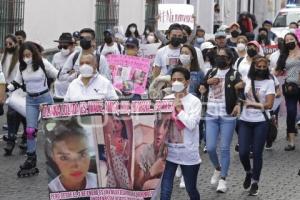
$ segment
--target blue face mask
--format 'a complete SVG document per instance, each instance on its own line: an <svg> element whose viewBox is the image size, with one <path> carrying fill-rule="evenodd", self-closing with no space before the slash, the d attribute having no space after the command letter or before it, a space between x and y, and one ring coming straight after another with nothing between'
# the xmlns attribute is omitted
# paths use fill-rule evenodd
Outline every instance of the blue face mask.
<svg viewBox="0 0 300 200"><path fill-rule="evenodd" d="M200 44L204 42L204 38L200 37L198 37L197 39L196 37L196 41L199 45Z"/></svg>

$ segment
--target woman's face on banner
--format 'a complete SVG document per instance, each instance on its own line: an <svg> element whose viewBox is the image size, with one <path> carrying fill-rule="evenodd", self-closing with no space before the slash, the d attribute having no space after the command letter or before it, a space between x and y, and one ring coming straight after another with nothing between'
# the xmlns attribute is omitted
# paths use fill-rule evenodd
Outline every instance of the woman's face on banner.
<svg viewBox="0 0 300 200"><path fill-rule="evenodd" d="M156 119L155 124L154 135L155 139L154 137L155 144L154 144L156 149L160 149L159 148L164 142L164 140L169 130L170 125L171 121L171 114L161 114L161 118L160 119Z"/></svg>
<svg viewBox="0 0 300 200"><path fill-rule="evenodd" d="M124 127L123 126L123 125L121 121L122 120L116 119L113 120L113 125L114 131L117 135L117 136L121 137L121 133L123 128L126 128Z"/></svg>
<svg viewBox="0 0 300 200"><path fill-rule="evenodd" d="M90 157L88 151L88 147L86 138L76 137L71 137L61 141L59 141L54 144L53 151L53 160L57 165L61 173L61 177L62 181L67 181L73 183L79 183L83 181L88 171L90 163Z"/></svg>
<svg viewBox="0 0 300 200"><path fill-rule="evenodd" d="M114 147L115 147L116 151L118 154L122 154L124 149L124 142L122 137L114 136L113 138L112 136L111 142Z"/></svg>

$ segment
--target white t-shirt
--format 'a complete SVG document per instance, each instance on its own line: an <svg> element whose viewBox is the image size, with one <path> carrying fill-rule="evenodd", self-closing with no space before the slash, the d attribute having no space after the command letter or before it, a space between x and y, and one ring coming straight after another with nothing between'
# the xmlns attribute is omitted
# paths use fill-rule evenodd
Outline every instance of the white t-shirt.
<svg viewBox="0 0 300 200"><path fill-rule="evenodd" d="M261 103L265 103L266 99L266 96L271 94L275 95L275 85L273 79L266 79L268 80L254 81L255 87L256 95ZM250 108L246 108L244 105L240 118L241 120L249 122L260 122L265 121L265 117L260 109ZM251 81L250 79L247 79L245 83L246 83L245 88L245 94L246 100L252 101L255 102L255 100L252 92ZM269 112L267 111L265 112L269 115L267 116L270 117Z"/></svg>
<svg viewBox="0 0 300 200"><path fill-rule="evenodd" d="M113 86L110 81L101 75L100 74L96 74L90 81L87 86L84 86L80 76L71 82L69 86L66 94L64 100L66 102L80 101L89 100L113 100L118 99L118 97Z"/></svg>
<svg viewBox="0 0 300 200"><path fill-rule="evenodd" d="M9 71L10 65L12 61L13 54L7 53L6 58L3 64L2 68L2 72L3 72L7 83L11 83L14 79L17 73L18 70L19 72L19 60L13 68L13 69L10 74ZM1 63L2 61L2 60L0 61Z"/></svg>
<svg viewBox="0 0 300 200"><path fill-rule="evenodd" d="M180 47L179 47L175 49L171 49L168 44L167 46L163 47L160 49L158 51L155 57L154 62L154 66L157 66L162 69L160 75L167 75L172 69L178 65L179 61L180 51Z"/></svg>
<svg viewBox="0 0 300 200"><path fill-rule="evenodd" d="M124 48L121 44L120 46L120 50L118 47L118 45L115 41L114 44L112 46L108 46L105 42L102 50L101 52L100 52L102 45L98 47L99 54L100 53L102 54L100 55L108 56L106 55L113 54L118 55L122 54L123 50L124 52Z"/></svg>
<svg viewBox="0 0 300 200"><path fill-rule="evenodd" d="M67 91L69 83L67 80L63 81L56 79L54 83L54 93L53 91L54 97L60 98L64 98L65 95ZM61 52L57 52L53 57L52 63L54 67L58 70L60 70L62 69L64 64L67 60L68 58L71 54L66 56L63 56Z"/></svg>
<svg viewBox="0 0 300 200"><path fill-rule="evenodd" d="M199 152L199 124L202 106L202 105L199 99L190 93L181 99L183 106L183 110L177 115L177 119L181 121L186 127L182 130L177 132L175 137L171 137L176 140L175 142L169 141L167 143L168 147L168 151L167 160L174 163L182 165L195 165L201 163L201 160ZM174 94L165 97L165 99L173 99L175 98ZM168 139L171 139L170 134L175 132L170 130L168 134ZM174 122L173 124L173 131L174 129Z"/></svg>
<svg viewBox="0 0 300 200"><path fill-rule="evenodd" d="M280 55L280 51L278 50L276 51L270 55L269 60L270 58L270 63L269 68L270 70L274 70L276 68L278 59Z"/></svg>
<svg viewBox="0 0 300 200"><path fill-rule="evenodd" d="M237 69L237 64L239 59L237 59L237 61L235 63L233 68L239 72L241 74L242 78L243 81L245 82L248 78L248 73L250 69L251 64L252 63L247 60L247 56L244 58L243 58L238 67L238 71Z"/></svg>
<svg viewBox="0 0 300 200"><path fill-rule="evenodd" d="M62 184L58 175L56 178L51 181L48 185L49 190L52 192L60 192L67 191ZM97 188L98 187L97 182L97 175L93 173L88 172L86 176L86 184L85 189Z"/></svg>
<svg viewBox="0 0 300 200"><path fill-rule="evenodd" d="M217 78L219 79L219 83L216 85L210 85L209 88L208 99L207 110L207 114L215 116L223 116L227 115L226 109L225 92L225 77L229 69L222 70L218 69L217 72L217 74L212 78Z"/></svg>
<svg viewBox="0 0 300 200"><path fill-rule="evenodd" d="M44 91L48 89L47 80L45 73L41 67L38 68L38 70L34 71L32 65L33 64L29 64L21 73L18 69L15 79L15 81L22 85L24 80L24 82L26 87L26 92L29 93L38 93ZM56 78L58 74L58 71L47 59L43 58L43 61L47 75L48 79L49 78L57 79Z"/></svg>

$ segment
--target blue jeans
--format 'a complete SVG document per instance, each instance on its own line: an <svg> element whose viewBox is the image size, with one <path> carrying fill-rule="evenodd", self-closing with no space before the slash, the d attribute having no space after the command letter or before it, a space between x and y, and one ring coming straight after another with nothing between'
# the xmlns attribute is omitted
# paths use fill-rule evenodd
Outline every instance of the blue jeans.
<svg viewBox="0 0 300 200"><path fill-rule="evenodd" d="M184 179L185 183L186 189L191 200L200 200L200 195L197 189L197 177L200 166L200 164L196 164L198 165L180 165ZM161 186L161 195L160 199L163 200L170 200L171 198L172 191L174 178L178 164L167 161L166 160L166 164L162 179Z"/></svg>
<svg viewBox="0 0 300 200"><path fill-rule="evenodd" d="M207 151L209 155L210 159L213 164L215 168L217 168L221 166L221 177L227 177L230 163L230 147L232 140L233 135L235 126L236 126L236 117L226 116L215 116L207 115L206 120L206 141ZM219 162L218 156L216 151L217 145L218 140L219 142L219 136L220 138L220 161L222 162Z"/></svg>
<svg viewBox="0 0 300 200"><path fill-rule="evenodd" d="M260 176L263 163L262 157L263 155L263 151L268 131L268 122L265 121L261 122L248 122L240 120L239 123L239 133L238 137L239 145L239 154L240 160L243 166L245 171L248 172L252 170L252 179L256 181L259 181ZM252 148L253 154L253 169L251 168L250 157L249 159L250 148Z"/></svg>
<svg viewBox="0 0 300 200"><path fill-rule="evenodd" d="M53 103L53 99L49 92L46 93L36 97L31 97L27 95L26 98L26 116L27 128L31 128L38 129L38 120L40 112L40 105L43 104L51 104ZM27 151L28 153L32 153L36 151L36 140L34 139L27 139Z"/></svg>

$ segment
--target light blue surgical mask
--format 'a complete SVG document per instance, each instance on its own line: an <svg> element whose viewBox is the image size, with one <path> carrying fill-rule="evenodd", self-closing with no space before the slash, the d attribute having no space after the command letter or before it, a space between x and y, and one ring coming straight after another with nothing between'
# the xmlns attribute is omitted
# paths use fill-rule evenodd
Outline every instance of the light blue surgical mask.
<svg viewBox="0 0 300 200"><path fill-rule="evenodd" d="M199 44L201 44L205 41L204 38L200 37L198 37L197 39L196 37L196 42Z"/></svg>

